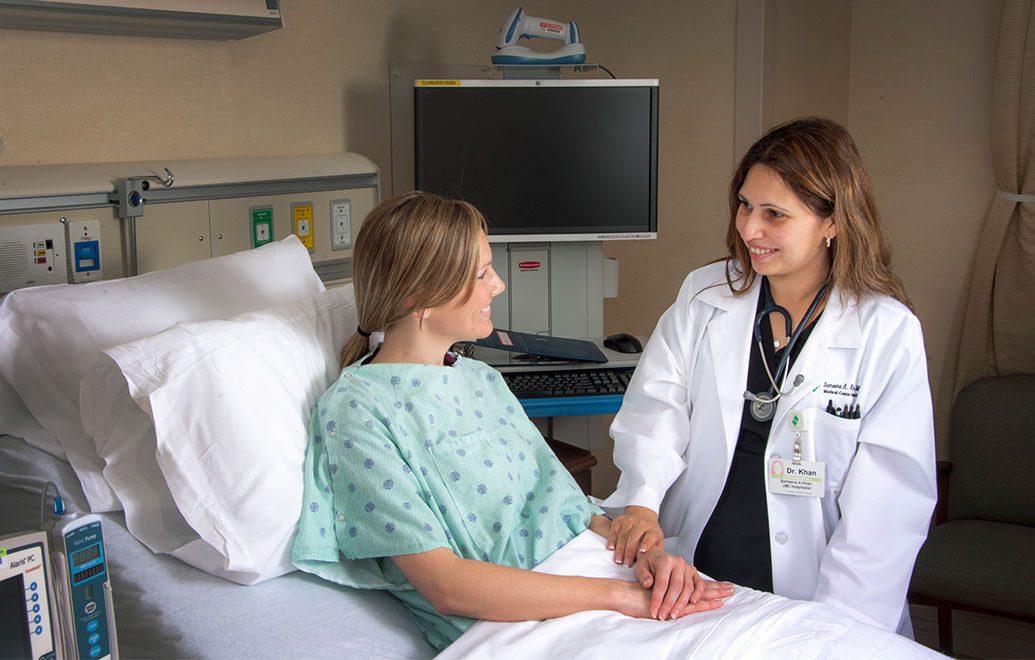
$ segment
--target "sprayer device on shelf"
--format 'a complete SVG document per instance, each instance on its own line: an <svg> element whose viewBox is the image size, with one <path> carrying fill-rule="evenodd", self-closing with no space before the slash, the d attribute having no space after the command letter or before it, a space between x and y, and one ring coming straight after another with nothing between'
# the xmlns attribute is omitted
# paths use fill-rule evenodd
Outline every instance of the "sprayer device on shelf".
<svg viewBox="0 0 1035 660"><path fill-rule="evenodd" d="M586 59L585 50L578 27L574 22L565 22L531 16L525 13L522 8L517 8L507 18L500 30L497 45L497 51L491 58L493 64L502 65L573 65L584 64ZM552 52L537 52L518 44L519 39L538 37L561 41L565 44Z"/></svg>

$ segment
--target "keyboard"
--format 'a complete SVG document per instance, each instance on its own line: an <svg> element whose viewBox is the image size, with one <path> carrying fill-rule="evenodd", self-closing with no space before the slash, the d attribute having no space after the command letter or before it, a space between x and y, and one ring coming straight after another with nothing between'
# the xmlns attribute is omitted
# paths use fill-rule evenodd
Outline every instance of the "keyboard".
<svg viewBox="0 0 1035 660"><path fill-rule="evenodd" d="M538 371L509 371L502 374L505 382L518 399L544 399L565 397L623 395L632 375L634 367L624 367L585 368L581 369L557 369Z"/></svg>

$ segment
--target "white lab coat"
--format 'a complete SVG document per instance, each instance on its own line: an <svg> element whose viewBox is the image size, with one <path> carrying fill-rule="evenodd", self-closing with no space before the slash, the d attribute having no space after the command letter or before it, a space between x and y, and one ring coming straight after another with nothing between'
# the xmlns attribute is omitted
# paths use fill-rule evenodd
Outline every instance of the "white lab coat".
<svg viewBox="0 0 1035 660"><path fill-rule="evenodd" d="M933 415L920 322L907 308L889 297L871 296L845 306L835 286L824 311L790 371L785 391L799 373L805 380L778 401L765 457L791 459L794 437L788 422L788 411L805 411L809 426L803 437L803 459L825 463L825 490L823 498L775 494L766 486L774 592L790 598L825 602L868 623L893 631L909 624L905 598L917 552L925 539L936 498ZM750 350L757 350L752 333L761 278L748 293L734 298L725 282L723 262L697 269L686 278L676 301L661 317L643 353L610 432L615 442L615 463L622 473L616 491L601 504L612 514L634 504L658 511L665 535L679 537L674 551L692 563L697 542L722 492L740 431ZM824 411L831 399L836 407L860 404L860 419L838 418Z"/></svg>

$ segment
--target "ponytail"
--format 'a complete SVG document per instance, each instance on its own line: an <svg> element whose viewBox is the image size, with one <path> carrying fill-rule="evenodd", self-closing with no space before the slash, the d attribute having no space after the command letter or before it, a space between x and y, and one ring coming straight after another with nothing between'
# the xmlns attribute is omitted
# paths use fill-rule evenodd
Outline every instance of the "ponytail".
<svg viewBox="0 0 1035 660"><path fill-rule="evenodd" d="M344 368L350 365L367 353L369 349L369 339L357 331L345 342L341 350L340 357L341 362L339 367Z"/></svg>

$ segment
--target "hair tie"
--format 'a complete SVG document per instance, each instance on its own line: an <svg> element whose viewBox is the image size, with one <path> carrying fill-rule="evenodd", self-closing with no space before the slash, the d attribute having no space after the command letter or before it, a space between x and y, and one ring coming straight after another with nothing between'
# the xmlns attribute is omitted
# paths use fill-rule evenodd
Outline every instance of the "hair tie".
<svg viewBox="0 0 1035 660"><path fill-rule="evenodd" d="M357 325L357 329L356 332L363 337L368 338L372 335L371 334L370 332L366 332L363 330Z"/></svg>

